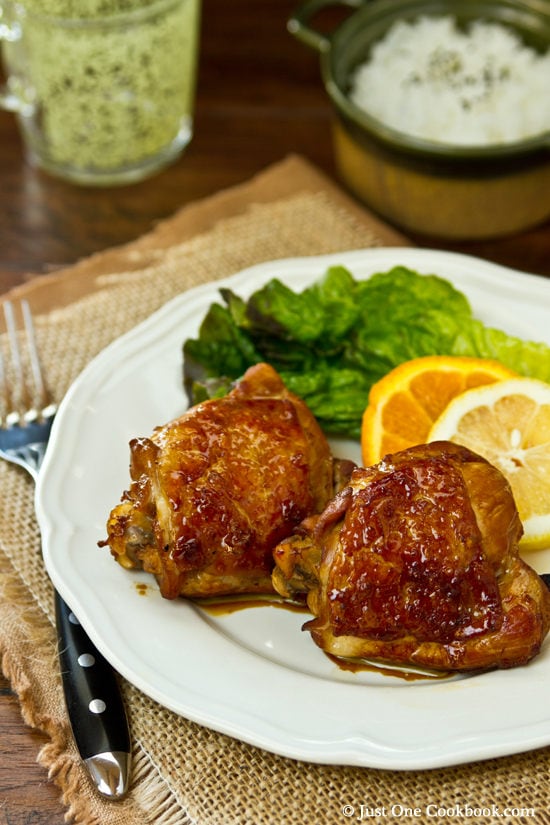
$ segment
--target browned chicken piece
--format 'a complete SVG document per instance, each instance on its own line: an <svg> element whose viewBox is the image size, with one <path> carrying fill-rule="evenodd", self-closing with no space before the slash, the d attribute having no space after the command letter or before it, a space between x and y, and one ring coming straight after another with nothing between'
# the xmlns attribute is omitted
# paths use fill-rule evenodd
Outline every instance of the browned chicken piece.
<svg viewBox="0 0 550 825"><path fill-rule="evenodd" d="M201 597L241 593L272 593L273 548L309 514L320 512L333 494L333 462L328 442L309 409L300 399L287 390L278 374L266 363L251 367L226 397L200 403L178 419L156 429L150 438L136 438L130 442L132 483L110 515L107 526L108 538L99 545L109 545L114 558L126 568L142 568L156 576L163 597Z"/></svg>
<svg viewBox="0 0 550 825"><path fill-rule="evenodd" d="M461 671L523 665L538 653L550 626L550 593L541 579L517 554L522 528L510 487L498 469L464 447L446 442L434 442L388 456L376 466L354 470L349 484L329 504L322 514L306 519L293 536L282 541L274 552L276 564L273 579L276 590L286 597L306 592L308 605L315 618L304 626L321 649L337 657L366 658L388 663L422 666L438 670Z"/></svg>

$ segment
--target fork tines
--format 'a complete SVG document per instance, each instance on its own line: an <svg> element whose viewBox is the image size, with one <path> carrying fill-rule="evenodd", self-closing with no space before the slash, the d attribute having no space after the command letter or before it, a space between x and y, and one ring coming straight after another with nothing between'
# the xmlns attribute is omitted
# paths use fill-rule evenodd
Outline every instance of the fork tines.
<svg viewBox="0 0 550 825"><path fill-rule="evenodd" d="M12 301L4 301L3 306L5 332L0 350L1 427L21 426L34 421L41 421L52 417L56 411L44 378L37 345L34 324L29 305L26 300L21 300L18 312ZM20 325L16 320L20 316Z"/></svg>

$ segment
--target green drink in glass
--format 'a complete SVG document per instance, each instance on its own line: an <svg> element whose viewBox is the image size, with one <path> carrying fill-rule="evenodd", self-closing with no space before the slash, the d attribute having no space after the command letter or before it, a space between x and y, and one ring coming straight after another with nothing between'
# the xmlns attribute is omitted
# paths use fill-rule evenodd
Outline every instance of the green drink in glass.
<svg viewBox="0 0 550 825"><path fill-rule="evenodd" d="M129 0L30 0L24 4L3 3L4 62L8 78L2 105L16 111L23 136L31 158L36 164L54 174L78 183L96 185L113 185L142 179L173 161L188 143L192 135L200 8L200 0L156 0L146 3Z"/></svg>

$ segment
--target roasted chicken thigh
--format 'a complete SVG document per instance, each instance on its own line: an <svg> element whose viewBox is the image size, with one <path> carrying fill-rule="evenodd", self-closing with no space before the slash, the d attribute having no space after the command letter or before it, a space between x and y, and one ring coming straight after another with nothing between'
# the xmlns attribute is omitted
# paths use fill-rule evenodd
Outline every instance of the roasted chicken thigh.
<svg viewBox="0 0 550 825"><path fill-rule="evenodd" d="M536 573L517 554L522 528L510 488L500 471L479 456L456 444L438 442L419 446L388 456L374 467L354 469L350 482L320 514L307 518L291 537L283 540L274 551L276 567L272 578L277 592L288 597L306 593L308 605L315 617L305 625L316 644L331 655L429 667L439 670L465 671L525 664L538 653L550 626L550 592Z"/></svg>
<svg viewBox="0 0 550 825"><path fill-rule="evenodd" d="M302 401L287 390L277 373L265 363L252 366L227 396L196 405L179 418L156 429L151 436L131 440L131 486L111 512L107 526L108 538L99 545L109 545L114 558L126 568L142 568L156 576L163 597L204 597L224 594L272 592L273 548L307 516L321 511L333 494L333 462L328 442L310 411Z"/></svg>

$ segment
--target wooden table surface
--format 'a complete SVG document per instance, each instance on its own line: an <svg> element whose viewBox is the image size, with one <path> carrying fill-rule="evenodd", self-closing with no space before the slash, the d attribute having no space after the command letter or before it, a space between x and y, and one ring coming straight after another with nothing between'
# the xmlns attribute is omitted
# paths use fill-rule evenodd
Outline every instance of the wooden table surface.
<svg viewBox="0 0 550 825"><path fill-rule="evenodd" d="M135 239L183 205L240 182L290 153L300 153L335 178L329 129L331 112L321 84L317 55L295 41L286 31L286 20L294 6L293 0L204 0L194 140L177 164L144 183L115 189L97 189L72 187L31 167L26 161L12 114L0 112L0 288L2 292L36 274L44 274L105 248ZM56 789L35 759L43 738L22 723L19 706L7 682L0 676L0 825L61 825L65 814ZM456 250L521 269L550 276L550 223L523 234L498 240L453 245L428 238L412 238L418 245Z"/></svg>

